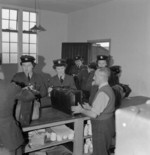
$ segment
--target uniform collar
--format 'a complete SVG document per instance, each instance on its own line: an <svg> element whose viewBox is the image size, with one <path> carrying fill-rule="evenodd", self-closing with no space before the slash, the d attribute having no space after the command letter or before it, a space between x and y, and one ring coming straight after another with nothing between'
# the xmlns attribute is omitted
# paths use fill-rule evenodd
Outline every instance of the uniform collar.
<svg viewBox="0 0 150 155"><path fill-rule="evenodd" d="M60 77L63 79L65 78L65 75L61 76L60 76L57 77L60 79Z"/></svg>

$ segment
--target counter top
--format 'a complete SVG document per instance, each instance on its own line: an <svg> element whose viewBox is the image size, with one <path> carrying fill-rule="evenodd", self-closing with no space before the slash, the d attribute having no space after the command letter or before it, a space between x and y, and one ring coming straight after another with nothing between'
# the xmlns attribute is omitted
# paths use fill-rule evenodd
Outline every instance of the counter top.
<svg viewBox="0 0 150 155"><path fill-rule="evenodd" d="M67 123L76 121L76 119L81 119L85 120L89 118L85 116L80 114L74 115L70 115L60 111L51 107L49 108L42 108L41 113L41 115L39 119L37 120L32 121L29 126L24 126L23 129L24 133L26 131L34 130L42 128L49 127L50 125L53 126L59 125Z"/></svg>

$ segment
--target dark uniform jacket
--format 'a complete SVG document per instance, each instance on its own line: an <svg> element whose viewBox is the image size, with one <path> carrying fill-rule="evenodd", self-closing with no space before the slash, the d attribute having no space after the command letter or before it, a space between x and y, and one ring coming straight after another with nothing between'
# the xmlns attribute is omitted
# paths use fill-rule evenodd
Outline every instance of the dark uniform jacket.
<svg viewBox="0 0 150 155"><path fill-rule="evenodd" d="M21 88L17 86L13 83L9 84L6 84L3 80L0 80L0 143L6 148L10 150L14 150L16 149L23 144L23 139L22 132L18 125L13 116L13 111L15 103L15 98L17 93L21 91L20 90Z"/></svg>
<svg viewBox="0 0 150 155"><path fill-rule="evenodd" d="M40 92L40 96L43 97L45 97L47 94L47 89L43 80L42 76L40 74L33 72L33 74L30 80L29 81L24 72L19 72L17 73L16 73L12 79L12 81L18 82L20 83L24 83L26 86L30 84L34 86L34 90L35 89Z"/></svg>
<svg viewBox="0 0 150 155"><path fill-rule="evenodd" d="M62 83L61 83L59 78L58 75L53 76L50 81L49 84L50 88L52 86L56 87L59 86L63 86L61 87L66 86L70 88L76 89L75 83L73 77L69 75L65 74L65 76Z"/></svg>
<svg viewBox="0 0 150 155"><path fill-rule="evenodd" d="M70 69L70 73L68 74L73 75L75 83L77 89L81 89L81 84L79 79L79 75L80 75L82 71L87 69L87 66L85 65L81 65L80 68L75 65L71 67L73 68Z"/></svg>
<svg viewBox="0 0 150 155"><path fill-rule="evenodd" d="M72 75L77 75L77 77L81 70L82 71L83 69L87 69L87 66L85 65L81 65L80 68L75 65L71 68L70 73Z"/></svg>

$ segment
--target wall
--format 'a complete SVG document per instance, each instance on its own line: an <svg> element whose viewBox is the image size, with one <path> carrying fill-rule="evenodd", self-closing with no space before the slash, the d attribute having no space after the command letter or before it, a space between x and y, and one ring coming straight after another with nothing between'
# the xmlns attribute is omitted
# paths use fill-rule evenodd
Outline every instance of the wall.
<svg viewBox="0 0 150 155"><path fill-rule="evenodd" d="M66 42L67 40L67 29L68 19L66 14L56 13L55 12L43 11L41 15L42 23L43 27L44 27L48 30L45 32L41 32L39 35L39 48L38 46L39 51L39 55L43 56L45 59L46 66L43 69L44 72L50 72L52 76L54 74L54 70L52 68L53 64L53 60L56 59L61 58L61 48L62 42Z"/></svg>
<svg viewBox="0 0 150 155"><path fill-rule="evenodd" d="M139 95L150 96L150 70L149 72L150 64L149 62L150 58L150 10L150 4L149 0L115 0L87 9L72 13L68 15L68 40L71 42L86 42L87 40L104 39L111 39L111 54L113 57L115 62L114 65L121 65L122 69L121 82L127 84L131 87L132 91L131 95Z"/></svg>

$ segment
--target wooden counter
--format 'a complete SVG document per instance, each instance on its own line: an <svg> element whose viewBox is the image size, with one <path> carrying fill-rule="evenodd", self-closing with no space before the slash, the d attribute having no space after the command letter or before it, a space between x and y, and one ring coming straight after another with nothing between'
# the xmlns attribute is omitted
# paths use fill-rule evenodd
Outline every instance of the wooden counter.
<svg viewBox="0 0 150 155"><path fill-rule="evenodd" d="M64 113L53 108L43 108L41 112L41 116L39 120L32 121L30 125L25 127L23 127L23 131L26 132L28 132L34 130L46 128L54 126L62 125L72 123L74 124L74 131L75 133L73 143L73 155L82 155L83 153L84 138L83 135L84 125L84 121L89 119L90 118L79 114L74 116L67 114ZM25 153L38 150L45 148L54 146L68 142L69 141L63 141L59 142L53 142L47 145L48 144L32 149L34 148L29 148L25 149Z"/></svg>

